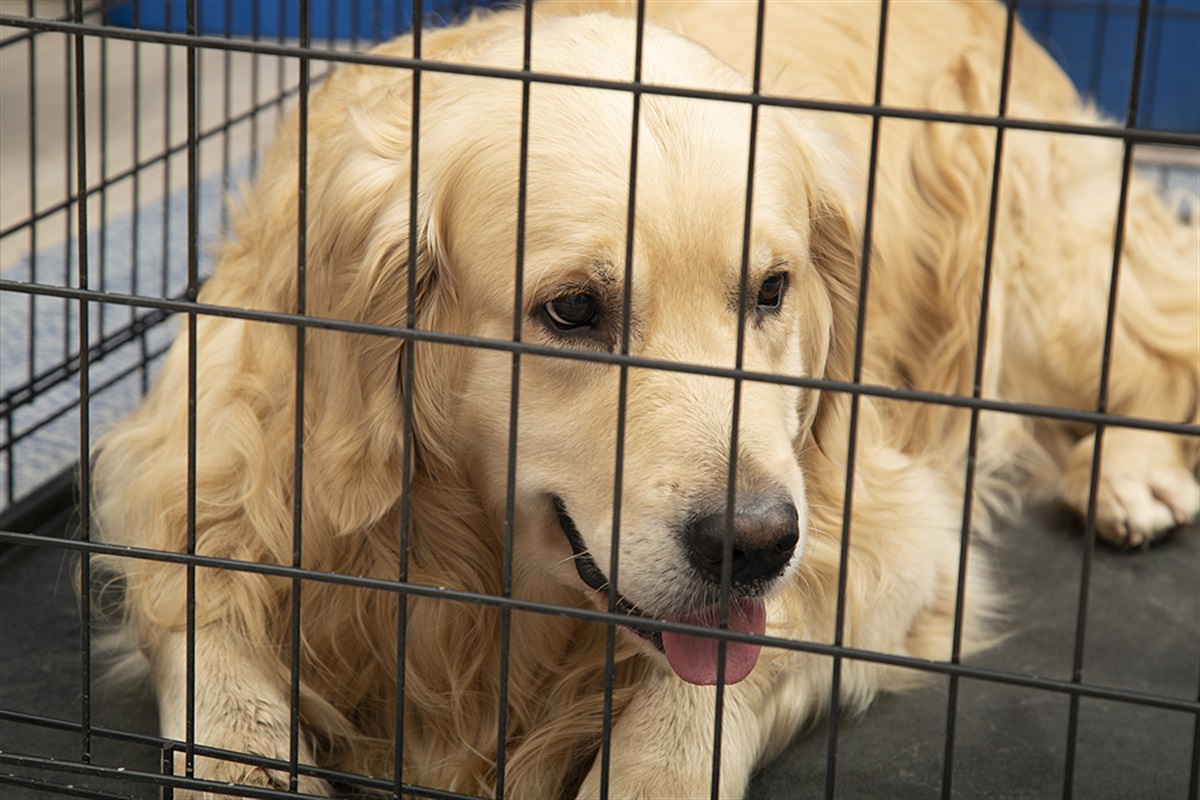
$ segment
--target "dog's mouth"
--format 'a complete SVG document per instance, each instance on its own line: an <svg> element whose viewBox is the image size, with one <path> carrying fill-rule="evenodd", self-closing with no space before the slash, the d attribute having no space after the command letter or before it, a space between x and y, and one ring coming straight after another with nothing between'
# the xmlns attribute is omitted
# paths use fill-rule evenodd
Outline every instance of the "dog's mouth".
<svg viewBox="0 0 1200 800"><path fill-rule="evenodd" d="M718 682L720 666L720 643L718 639L666 631L650 631L637 626L630 626L632 630L665 655L667 661L679 677L692 684L713 685ZM560 498L553 497L558 522L572 550L574 566L582 582L593 590L607 594L609 587L608 579L587 550L579 531ZM765 631L766 613L762 597L731 597L728 606L728 630L762 635ZM747 677L756 665L761 649L760 645L726 640L724 682L728 684L737 683ZM720 603L685 614L660 617L665 621L676 622L716 629L720 627ZM619 593L616 598L616 610L624 615L655 619Z"/></svg>

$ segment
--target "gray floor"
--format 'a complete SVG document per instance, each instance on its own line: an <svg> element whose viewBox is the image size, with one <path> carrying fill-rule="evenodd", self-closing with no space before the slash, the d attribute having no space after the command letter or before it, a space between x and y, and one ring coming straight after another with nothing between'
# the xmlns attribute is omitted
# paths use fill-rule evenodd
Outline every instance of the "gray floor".
<svg viewBox="0 0 1200 800"><path fill-rule="evenodd" d="M1083 669L1084 682L1195 701L1200 683L1200 535L1195 522L1150 551L1122 553L1102 545L1095 549L1090 583ZM960 681L952 780L953 796L965 798L1038 798L1064 796L1070 700L1063 694L978 680ZM976 664L1017 674L1070 680L1072 667L1083 548L1081 528L1066 512L1041 508L1005 532L997 559L1010 596L1008 641L973 660ZM1081 700L1073 782L1075 798L1187 798L1192 760L1197 747L1197 715L1087 698ZM860 720L844 725L838 738L837 797L940 797L944 761L948 680L943 678L916 692L882 699ZM762 798L823 796L829 729L823 725L800 739L755 781L751 796Z"/></svg>
<svg viewBox="0 0 1200 800"><path fill-rule="evenodd" d="M1092 563L1083 676L1086 683L1195 702L1200 675L1200 529L1193 523L1150 551L1123 553L1099 545ZM0 558L0 709L78 722L82 710L80 634L70 559L58 550L10 548ZM963 798L1037 798L1063 796L1071 701L1066 694L966 678L960 681L951 796ZM976 664L1016 674L1068 679L1071 672L1083 547L1079 525L1059 510L1037 510L1006 532L997 557L1010 598L1010 639L976 659ZM1198 723L1196 714L1086 697L1079 704L1073 792L1079 798L1187 798ZM934 798L942 794L948 681L939 677L918 692L882 698L862 719L844 721L837 741L836 796L840 798ZM156 797L153 787L136 781L136 772L155 772L161 755L156 747L92 736L92 764L124 768L120 780L0 763L0 772L129 797ZM819 797L825 794L829 728L824 723L802 736L752 783L751 798ZM79 762L82 744L80 736L14 720L0 717L0 752ZM154 736L156 711L147 693L97 690L91 696L91 723L97 727ZM71 790L38 791L30 785L0 785L3 800L78 796ZM63 529L66 510L42 530Z"/></svg>

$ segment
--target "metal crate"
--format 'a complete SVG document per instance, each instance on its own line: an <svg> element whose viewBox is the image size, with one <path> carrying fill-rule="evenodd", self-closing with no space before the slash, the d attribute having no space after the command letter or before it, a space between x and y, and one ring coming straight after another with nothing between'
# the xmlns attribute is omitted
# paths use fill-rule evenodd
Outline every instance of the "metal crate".
<svg viewBox="0 0 1200 800"><path fill-rule="evenodd" d="M0 648L0 781L5 797L148 797L182 784L171 768L171 754L186 745L158 736L151 697L104 688L88 614L89 592L77 593L75 569L103 547L89 541L87 501L74 486L99 429L129 412L144 395L174 334L171 315L195 310L195 293L213 264L210 251L228 222L223 198L256 172L257 158L281 116L333 65L412 24L412 4L364 0L258 3L209 1L162 3L0 2L0 88L4 159L0 245ZM881 701L863 722L853 723L838 713L797 742L752 784L751 797L928 795L993 797L1169 795L1196 798L1200 751L1200 567L1200 545L1194 523L1167 546L1130 558L1094 546L1094 537L1055 510L1035 508L1010 532L1000 560L1018 603L1037 603L1040 616L1022 623L1007 643L969 663L907 664L939 675L925 690ZM1167 193L1195 193L1200 186L1200 140L1193 42L1192 74L1154 90L1152 114L1168 131L1128 125L1125 140ZM1056 55L1066 5L1099 21L1086 47L1100 53L1120 22L1133 24L1130 44L1162 44L1174 24L1200 28L1200 17L1186 3L1113 3L1021 3L1021 12ZM1090 89L1105 98L1127 98L1135 69L1110 66L1083 69L1112 79ZM426 2L418 13L451 20L470 4ZM342 776L347 792L393 787L361 776ZM833 659L871 656L839 650Z"/></svg>

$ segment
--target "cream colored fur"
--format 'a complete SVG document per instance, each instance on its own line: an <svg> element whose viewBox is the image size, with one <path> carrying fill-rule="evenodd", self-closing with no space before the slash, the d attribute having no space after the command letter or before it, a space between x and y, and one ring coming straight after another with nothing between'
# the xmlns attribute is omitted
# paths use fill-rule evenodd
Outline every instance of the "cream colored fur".
<svg viewBox="0 0 1200 800"><path fill-rule="evenodd" d="M521 85L518 81L422 73L417 260L408 264L412 75L405 70L348 65L329 77L311 98L308 138L307 311L314 316L403 326L411 270L418 328L511 340L518 221ZM317 570L398 579L401 505L407 501L410 582L498 596L502 592L512 356L500 351L312 329L305 333L302 565ZM1095 409L1120 173L1117 140L1013 131L1005 134L982 396ZM943 393L971 394L995 135L993 128L887 119L881 123L864 380ZM630 352L639 357L718 367L734 366L751 112L749 105L643 95L640 110ZM745 321L744 368L787 375L852 380L870 118L763 107L759 114L748 266L749 309L766 274L783 269L790 280L780 313ZM859 400L843 642L853 647L926 659L951 658L969 413L940 405ZM201 314L197 323L196 553L257 563L292 564L296 329ZM564 500L598 566L610 568L620 371L617 367L529 354L520 357L511 595L571 607L605 607L606 598L581 584L549 498ZM633 100L623 92L534 84L531 89L521 339L561 345L538 314L547 301L586 286L621 306ZM725 500L735 385L728 379L636 368L627 371L618 589L651 615L677 613L698 597L672 534L694 509ZM851 410L849 395L746 381L740 387L738 490L783 486L799 510L805 540L771 596L768 634L833 643ZM409 595L404 653L404 781L466 792L495 791L502 612L489 606ZM301 760L344 770L390 776L393 762L398 600L396 593L305 580L300 597ZM514 610L507 664L506 795L519 798L598 794L605 658L603 625ZM1198 230L1179 225L1136 177L1130 189L1108 410L1180 423L1197 421ZM196 742L287 759L292 583L246 572L196 569ZM615 655L610 797L708 796L715 691L683 683L645 642L618 628ZM109 542L179 552L187 547L187 337L180 337L146 403L97 446L95 485L100 533ZM883 101L891 106L996 114L1005 11L990 4L891 4ZM879 9L872 3L767 4L764 92L862 104L872 100ZM282 312L296 309L297 125L292 116L245 199L202 303ZM830 659L767 647L750 677L725 689L720 794L739 797L752 773L830 702ZM1196 442L1113 428L1104 435L1097 529L1118 544L1146 543L1197 513ZM650 2L643 80L744 94L751 88L755 18L748 3ZM1006 506L1013 473L1033 470L1079 512L1085 510L1093 440L1086 428L983 413L976 532L987 531L986 509ZM165 736L185 737L186 582L183 567L145 560L110 559L124 582L128 624L154 669ZM534 23L533 69L626 81L634 75L633 3L546 3ZM1010 114L1098 124L1048 56L1017 31ZM512 10L424 35L425 57L519 70L523 12ZM917 680L915 673L844 660L841 701L854 709ZM965 653L993 635L983 622L997 602L980 552L968 559ZM286 774L199 758L197 776L286 787ZM404 453L402 379L413 366L412 453ZM618 350L619 334L570 343L572 347ZM376 52L405 56L411 43L403 38Z"/></svg>

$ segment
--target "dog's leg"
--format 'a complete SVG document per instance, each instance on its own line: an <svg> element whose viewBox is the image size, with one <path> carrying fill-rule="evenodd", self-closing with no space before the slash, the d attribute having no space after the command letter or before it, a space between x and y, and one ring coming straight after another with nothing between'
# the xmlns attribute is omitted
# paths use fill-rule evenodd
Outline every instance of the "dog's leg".
<svg viewBox="0 0 1200 800"><path fill-rule="evenodd" d="M707 798L712 796L713 744L715 717L715 688L691 686L666 670L651 677L617 719L611 731L608 795L615 798ZM770 723L759 717L756 698L763 698L762 688L754 684L763 677L757 671L743 682L725 689L718 797L741 798L766 744ZM579 791L579 799L600 797L601 763L599 754Z"/></svg>
<svg viewBox="0 0 1200 800"><path fill-rule="evenodd" d="M1096 485L1096 533L1116 546L1142 547L1196 516L1200 509L1200 487L1195 476L1197 443L1180 436L1111 426L1102 434L1099 481ZM1196 367L1200 364L1200 338L1192 332L1189 352L1180 352L1189 336L1186 323L1179 326L1181 337L1172 348L1157 346L1144 333L1170 324L1170 313L1141 302L1145 296L1137 291L1138 276L1134 273L1122 278L1122 292L1131 295L1134 302L1118 304L1107 410L1121 415L1178 422L1195 422L1197 415ZM1045 332L1067 350L1057 362L1057 388L1048 399L1081 408L1094 407L1100 347L1104 331L1103 306L1072 310L1073 322ZM1095 437L1091 432L1074 441L1069 431L1058 455L1062 472L1059 481L1059 495L1082 519L1088 512ZM1191 314L1197 315L1194 283Z"/></svg>
<svg viewBox="0 0 1200 800"><path fill-rule="evenodd" d="M1060 234L1044 231L1038 241L1049 246L1045 253L1023 265L1009 300L1005 342L1005 393L1007 397L1083 409L1097 408L1103 346L1110 325L1112 346L1107 379L1106 411L1124 416L1193 424L1200 420L1200 271L1200 230L1171 218L1149 186L1134 176L1130 183L1114 319L1108 320L1113 239L1109 205L1080 203L1079 198L1094 189L1084 178L1095 165L1107 166L1116 156L1110 143L1090 144L1096 152L1081 155L1055 149L1050 154L1073 178L1054 185L1053 202L1078 214L1089 209L1094 218L1059 218ZM1111 426L1102 433L1096 500L1097 535L1119 546L1140 547L1196 516L1200 508L1200 486L1196 479L1198 444L1194 438ZM1038 426L1042 443L1048 444L1060 468L1058 495L1082 517L1088 513L1095 432L1083 426L1045 423ZM1028 168L1012 170L1016 182L1033 172Z"/></svg>
<svg viewBox="0 0 1200 800"><path fill-rule="evenodd" d="M1105 432L1102 445L1100 477L1097 487L1096 508L1096 530L1099 535L1118 546L1135 547L1145 545L1196 516L1200 508L1200 488L1184 454L1185 444L1175 437L1159 433L1111 427ZM1091 470L1095 437L1088 436L1076 443L1069 455L1061 480L1061 489L1064 500L1083 518L1087 513L1091 483Z"/></svg>
<svg viewBox="0 0 1200 800"><path fill-rule="evenodd" d="M1167 246L1169 230L1142 231L1142 242L1127 250L1122 263L1108 390L1108 410L1121 415L1194 424L1200 416L1197 406L1200 339L1200 283L1197 279L1195 248ZM1184 437L1112 426L1102 434L1099 479L1096 496L1096 533L1119 547L1142 547L1200 513L1200 485L1196 480L1197 442ZM1088 509L1095 437L1089 434L1074 444L1064 459L1060 490L1065 501L1083 517ZM1074 344L1074 363L1097 363L1105 325L1104 303L1094 307L1073 312L1093 317L1082 326L1065 325L1058 331L1095 331ZM1131 236L1147 223L1149 198L1133 195L1131 209ZM1068 361L1062 376L1081 387L1096 386L1098 380L1088 381ZM1152 235L1161 251L1145 252L1145 240ZM1084 395L1077 402L1083 408L1096 401Z"/></svg>
<svg viewBox="0 0 1200 800"><path fill-rule="evenodd" d="M1200 486L1196 478L1196 443L1169 434L1111 426L1102 434L1099 479L1096 485L1096 533L1114 545L1133 548L1146 545L1200 513ZM1172 421L1193 421L1195 416L1195 378L1183 362L1152 351L1118 332L1111 379L1109 411L1122 415ZM1060 497L1083 519L1088 513L1096 435L1092 433L1067 444L1060 452L1061 475L1058 486ZM1087 347L1081 342L1077 358L1096 360L1095 346ZM1070 404L1087 408L1087 399L1079 396ZM1116 324L1126 326L1137 322L1125 319Z"/></svg>
<svg viewBox="0 0 1200 800"><path fill-rule="evenodd" d="M195 675L194 730L196 743L216 748L287 761L290 753L290 709L287 694L276 673L283 668L263 662L270 655L255 655L247 644L226 631L219 622L199 627L195 633ZM186 635L175 631L166 635L154 656L162 735L181 741L186 737ZM195 756L193 776L204 780L288 790L289 774L235 761ZM324 796L332 794L326 781L300 775L297 788L302 792ZM176 790L175 797L191 800L207 800L226 796L212 793ZM298 756L300 762L313 763L312 751L301 737ZM186 775L186 756L181 750L175 756L175 775Z"/></svg>

